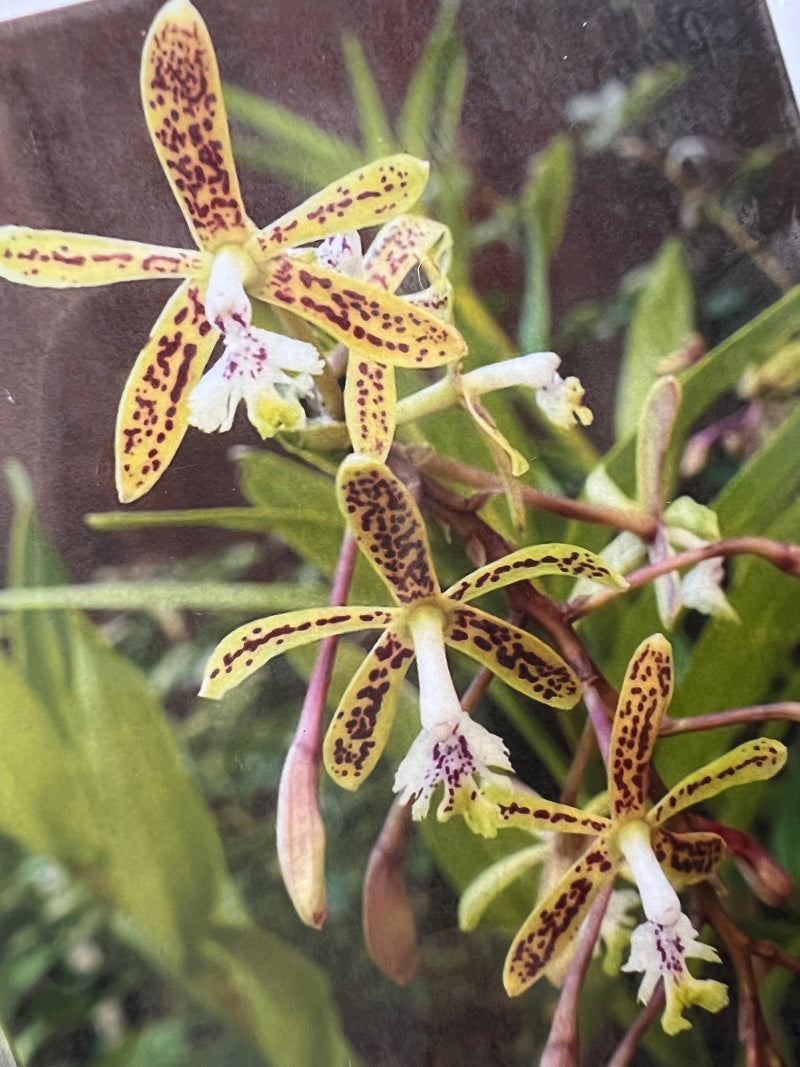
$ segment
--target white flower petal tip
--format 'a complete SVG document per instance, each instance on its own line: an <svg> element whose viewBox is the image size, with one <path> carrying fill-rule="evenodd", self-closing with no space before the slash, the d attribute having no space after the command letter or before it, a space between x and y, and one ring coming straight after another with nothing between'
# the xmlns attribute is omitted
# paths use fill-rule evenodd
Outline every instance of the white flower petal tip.
<svg viewBox="0 0 800 1067"><path fill-rule="evenodd" d="M720 962L719 955L713 947L700 942L688 917L682 912L675 923L667 926L647 921L635 929L631 937L631 950L629 959L621 969L626 972L644 972L638 995L640 1001L648 1003L660 978L664 979L666 1004L661 1027L671 1036L692 1026L681 1014L688 1007L695 1004L714 1014L728 1005L728 990L723 983L708 979L696 979L689 971L685 961L689 958L696 958L712 962Z"/></svg>
<svg viewBox="0 0 800 1067"><path fill-rule="evenodd" d="M496 806L484 798L476 778L493 776L488 767L512 771L504 741L474 721L463 711L452 721L449 735L441 739L431 731L423 729L417 737L397 770L393 790L400 794L400 803L405 804L413 800L412 817L421 821L427 814L433 793L440 782L444 784L444 795L437 810L438 821L446 821L455 813L462 813L470 828L484 836L496 836L496 825L490 816Z"/></svg>

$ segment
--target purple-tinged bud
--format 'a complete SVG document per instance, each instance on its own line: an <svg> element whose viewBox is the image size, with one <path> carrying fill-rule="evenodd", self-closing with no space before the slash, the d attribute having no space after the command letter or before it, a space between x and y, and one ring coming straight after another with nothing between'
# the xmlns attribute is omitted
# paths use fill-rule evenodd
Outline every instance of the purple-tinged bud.
<svg viewBox="0 0 800 1067"><path fill-rule="evenodd" d="M783 907L794 895L795 887L790 875L777 863L755 839L745 832L719 823L715 820L694 815L692 819L692 823L723 837L728 851L746 882L759 900L771 907Z"/></svg>
<svg viewBox="0 0 800 1067"><path fill-rule="evenodd" d="M399 985L406 985L418 972L421 960L417 943L415 924L404 880L404 868L410 823L410 808L395 801L390 810L380 834L372 850L364 879L362 917L365 942L369 956L382 972Z"/></svg>
<svg viewBox="0 0 800 1067"><path fill-rule="evenodd" d="M279 787L277 814L277 848L279 862L284 882L297 914L305 924L318 929L324 925L328 915L324 871L325 849L325 830L319 808L318 793L321 756L318 745L312 743L301 726L292 743L283 766Z"/></svg>

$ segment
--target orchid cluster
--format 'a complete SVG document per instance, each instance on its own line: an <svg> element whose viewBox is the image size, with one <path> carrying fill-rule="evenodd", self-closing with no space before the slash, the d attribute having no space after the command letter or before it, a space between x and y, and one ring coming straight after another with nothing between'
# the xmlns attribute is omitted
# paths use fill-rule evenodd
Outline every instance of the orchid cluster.
<svg viewBox="0 0 800 1067"><path fill-rule="evenodd" d="M348 683L319 746L325 687L308 702L280 785L279 854L286 884L299 915L313 927L325 922L324 829L318 810L319 764L345 790L359 789L384 754L409 670L415 663L419 713L412 742L395 768L394 793L416 822L426 819L433 800L440 823L459 815L474 834L500 839L509 826L530 834L533 844L486 869L463 896L462 923L472 927L491 899L530 866L543 863L539 902L513 938L503 978L508 995L520 995L543 975L561 983L596 901L608 910L600 932L612 970L643 972L639 998L647 1003L664 983L663 1029L671 1035L690 1025L682 1013L693 1004L716 1013L728 1003L727 988L717 979L693 977L686 960L720 961L716 948L698 939L705 912L678 896L711 879L728 851L726 833L697 828L685 811L731 787L772 778L787 760L784 745L767 737L745 741L665 791L651 763L675 681L671 647L660 633L645 638L633 654L615 701L568 622L570 607L543 590L571 590L574 604L603 586L622 597L635 568L646 558L659 569L653 584L662 627L672 629L682 608L738 619L723 590L722 558L701 553L721 539L716 514L685 495L669 503L666 464L682 396L674 377L657 378L644 402L637 439L636 498L625 495L599 465L586 481L584 497L562 513L616 527L619 532L599 553L560 541L514 547L492 526L483 506L492 494L505 490L514 530L528 500L518 480L532 459L513 446L480 401L490 390L532 388L542 418L565 430L592 422L579 380L558 375L559 357L542 351L462 372L468 345L452 321L457 305L448 275L453 245L448 227L415 211L428 177L428 163L406 154L391 155L355 169L265 227L249 219L242 201L213 46L201 17L188 0L171 0L158 12L144 45L140 91L152 144L196 246L189 250L11 225L0 227L0 278L32 286L89 286L166 277L180 281L135 361L120 399L115 441L117 491L125 504L143 496L163 477L190 425L205 433L232 431L240 401L259 436L296 443L331 430L336 454L335 492L345 527L342 561L361 553L386 586L390 603L352 604L339 592L328 607L302 608L253 620L225 636L208 659L200 695L218 701L274 657L303 645L372 630L379 635ZM472 717L475 700L458 692L447 656L452 649L479 665L478 691L493 677L527 698L530 717L575 710L582 698L607 768L608 792L583 808L537 796L516 777L508 743ZM449 406L464 410L497 466L475 501L453 496L459 470L443 486L426 470L431 456L403 427ZM477 567L450 585L439 581L424 512L464 542ZM515 621L475 606L475 599L504 589ZM700 553L682 579L669 561L679 552ZM435 381L409 377L399 394L396 376L408 371L445 372ZM579 839L578 856L562 846L563 833ZM619 877L635 887L609 894ZM394 948L384 944L374 958L391 959ZM644 921L632 928L640 904Z"/></svg>

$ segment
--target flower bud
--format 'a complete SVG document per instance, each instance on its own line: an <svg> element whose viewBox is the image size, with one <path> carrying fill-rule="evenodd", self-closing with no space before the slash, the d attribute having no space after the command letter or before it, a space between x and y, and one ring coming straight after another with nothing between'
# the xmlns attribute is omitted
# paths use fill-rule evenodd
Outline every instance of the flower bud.
<svg viewBox="0 0 800 1067"><path fill-rule="evenodd" d="M364 880L362 914L365 943L369 956L382 972L399 985L405 985L417 974L421 962L416 936L415 924L404 880L404 869L410 820L410 808L395 801L388 814L384 825L371 853Z"/></svg>
<svg viewBox="0 0 800 1067"><path fill-rule="evenodd" d="M317 746L311 744L301 727L292 743L283 766L279 787L277 815L277 848L280 867L285 885L297 913L305 924L320 929L327 919L327 901L324 875L325 831L318 804L318 788L321 757Z"/></svg>

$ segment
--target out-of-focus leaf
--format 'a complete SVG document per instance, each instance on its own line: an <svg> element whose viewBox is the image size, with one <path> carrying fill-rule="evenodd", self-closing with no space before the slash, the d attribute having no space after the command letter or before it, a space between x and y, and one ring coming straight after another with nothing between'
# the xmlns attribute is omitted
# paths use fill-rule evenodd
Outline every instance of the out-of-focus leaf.
<svg viewBox="0 0 800 1067"><path fill-rule="evenodd" d="M306 607L324 605L327 601L325 589L307 584L292 583L220 582L175 582L141 581L0 590L0 611L25 610L48 611L57 610L107 611L191 610L209 612L274 612L290 610L296 606L300 597Z"/></svg>
<svg viewBox="0 0 800 1067"><path fill-rule="evenodd" d="M738 536L761 530L781 515L796 498L800 477L800 406L798 406L766 443L734 476L714 500L713 507L719 517L721 530L724 536ZM798 537L798 530L788 535L795 541Z"/></svg>
<svg viewBox="0 0 800 1067"><path fill-rule="evenodd" d="M684 82L688 74L687 68L681 64L666 64L664 65L645 69L638 74L629 88L621 109L620 118L622 130L628 129L647 119L661 100L670 92Z"/></svg>
<svg viewBox="0 0 800 1067"><path fill-rule="evenodd" d="M760 366L797 332L800 319L800 286L797 286L708 353L700 362L679 377L682 387L683 397L671 444L671 456L680 455L687 434L698 418L725 392L735 386L748 366ZM633 432L611 450L606 460L609 473L626 492L632 492L635 451L635 436Z"/></svg>
<svg viewBox="0 0 800 1067"><path fill-rule="evenodd" d="M525 282L518 331L520 349L525 352L548 351L550 344L551 312L550 302L549 262L546 250L546 242L538 218L532 215L525 222Z"/></svg>
<svg viewBox="0 0 800 1067"><path fill-rule="evenodd" d="M409 85L398 120L398 140L402 150L424 158L430 147L434 105L437 87L443 71L447 69L446 57L453 35L455 20L459 6L459 0L442 0L433 29Z"/></svg>
<svg viewBox="0 0 800 1067"><path fill-rule="evenodd" d="M147 1026L133 1035L126 1037L120 1046L104 1052L96 1062L96 1067L155 1067L179 1067L184 1053L185 1036L183 1023L171 1020Z"/></svg>
<svg viewBox="0 0 800 1067"><path fill-rule="evenodd" d="M269 532L272 509L267 507L240 507L153 511L118 511L86 514L85 519L87 525L94 529L106 531L179 527L206 527L261 534Z"/></svg>
<svg viewBox="0 0 800 1067"><path fill-rule="evenodd" d="M342 48L358 113L364 151L368 157L376 158L394 151L394 140L379 91L367 62L361 43L356 35L347 31L342 34Z"/></svg>
<svg viewBox="0 0 800 1067"><path fill-rule="evenodd" d="M269 506L271 514L271 530L328 578L333 575L338 558L344 529L344 520L340 512L332 479L309 467L280 456L264 452L242 452L238 458L242 493L256 507ZM366 604L389 603L388 590L364 558L359 558L351 589L351 602Z"/></svg>
<svg viewBox="0 0 800 1067"><path fill-rule="evenodd" d="M276 1067L357 1067L358 1061L345 1042L339 1026L328 979L316 965L266 931L251 924L217 926L200 947L195 968L190 974L190 985L201 999L213 1006L223 1006L227 1017L246 1033Z"/></svg>
<svg viewBox="0 0 800 1067"><path fill-rule="evenodd" d="M681 243L677 238L668 238L654 263L645 288L638 298L632 318L620 372L615 419L617 438L621 439L636 430L643 402L655 378L658 364L668 355L683 345L692 331L694 321L692 288Z"/></svg>
<svg viewBox="0 0 800 1067"><path fill-rule="evenodd" d="M553 138L543 150L534 158L532 175L521 195L520 209L523 225L527 225L530 219L535 220L541 235L546 257L552 259L560 244L574 185L574 152L572 141L566 135L560 134Z"/></svg>
<svg viewBox="0 0 800 1067"><path fill-rule="evenodd" d="M62 642L54 653L65 661L43 700L10 660L0 656L0 725L5 740L0 750L0 829L30 850L51 855L113 906L115 917L127 937L174 978L188 985L211 1009L241 1029L276 1067L352 1063L322 971L295 950L253 925L242 913L229 883L215 826L189 777L167 721L144 676L105 643L82 615L60 614ZM16 491L30 544L38 549L13 562L22 583L33 574L40 584L63 579L63 571L33 513L23 472L16 470ZM28 629L15 632L13 640L30 642L19 661L36 674L37 641L49 632ZM238 925L220 925L221 916L235 915Z"/></svg>
<svg viewBox="0 0 800 1067"><path fill-rule="evenodd" d="M280 177L290 179L302 189L317 189L358 167L365 159L357 147L331 134L288 109L264 100L260 97L237 87L225 86L224 97L230 117L257 131L266 141L261 169ZM253 154L256 149L252 144L247 147L251 166L257 162ZM273 171L272 162L274 157L277 164Z"/></svg>

